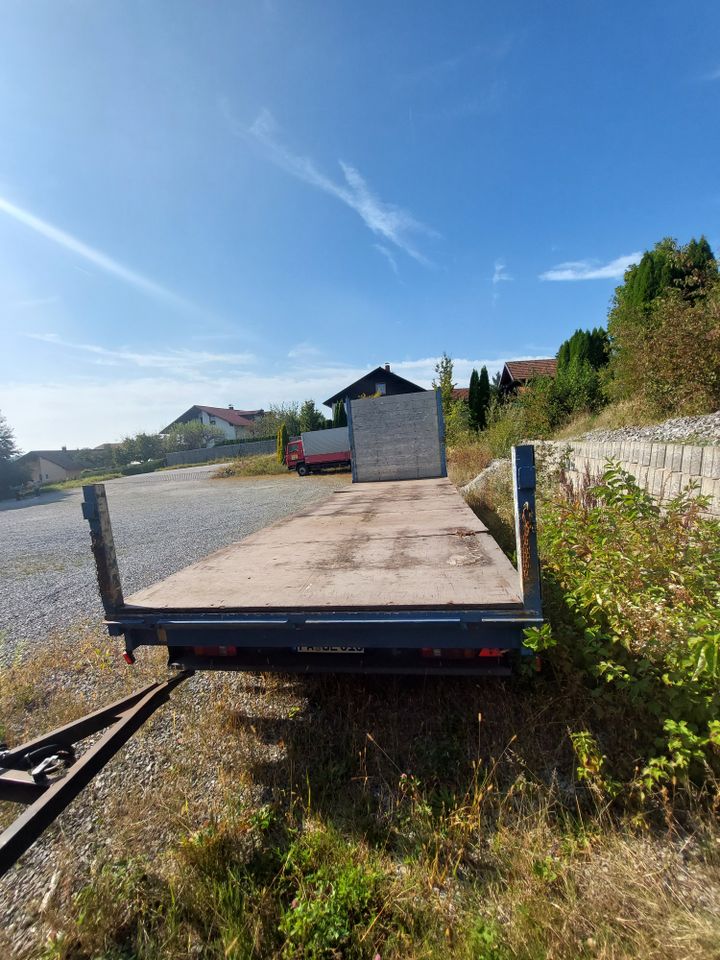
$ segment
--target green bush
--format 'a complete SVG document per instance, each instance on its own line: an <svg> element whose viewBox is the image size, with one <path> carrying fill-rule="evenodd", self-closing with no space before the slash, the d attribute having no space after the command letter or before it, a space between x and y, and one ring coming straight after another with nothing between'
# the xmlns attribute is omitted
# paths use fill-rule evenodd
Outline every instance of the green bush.
<svg viewBox="0 0 720 960"><path fill-rule="evenodd" d="M461 400L450 401L449 406L444 415L446 440L449 446L470 442L476 437L475 432L471 425L471 414L468 404Z"/></svg>
<svg viewBox="0 0 720 960"><path fill-rule="evenodd" d="M254 443L267 440L276 440L276 435L269 435L265 436L255 436L214 441L212 449L219 447L231 445L240 445L250 443Z"/></svg>
<svg viewBox="0 0 720 960"><path fill-rule="evenodd" d="M520 443L528 437L528 419L526 409L515 399L506 403L495 402L491 405L488 415L488 426L480 435L489 447L493 457L508 457L512 446Z"/></svg>
<svg viewBox="0 0 720 960"><path fill-rule="evenodd" d="M552 658L558 669L569 676L579 669L590 683L598 709L624 711L622 723L635 723L643 759L636 781L641 791L679 777L701 777L708 765L720 770L720 626L717 613L720 600L720 524L701 515L704 502L687 489L660 508L629 474L616 466L609 466L598 485L574 489L566 483L564 495L555 497L543 506L540 539L546 601L551 625L528 632L528 644L537 650L554 648Z"/></svg>
<svg viewBox="0 0 720 960"><path fill-rule="evenodd" d="M130 476L152 472L165 465L165 459L157 459L135 464L129 464L119 469L122 476Z"/></svg>

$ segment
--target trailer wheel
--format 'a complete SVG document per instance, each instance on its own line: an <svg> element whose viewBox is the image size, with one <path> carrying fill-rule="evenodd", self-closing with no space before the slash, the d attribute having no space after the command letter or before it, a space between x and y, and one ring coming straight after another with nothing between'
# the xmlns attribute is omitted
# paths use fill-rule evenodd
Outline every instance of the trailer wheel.
<svg viewBox="0 0 720 960"><path fill-rule="evenodd" d="M308 472L308 471L307 467L303 464L302 464L297 467L297 472L299 476L306 476Z"/></svg>

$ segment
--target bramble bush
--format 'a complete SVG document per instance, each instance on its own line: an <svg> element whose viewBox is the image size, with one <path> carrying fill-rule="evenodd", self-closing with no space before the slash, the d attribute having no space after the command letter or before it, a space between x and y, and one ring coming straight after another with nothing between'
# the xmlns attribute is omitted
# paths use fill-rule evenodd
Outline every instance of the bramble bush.
<svg viewBox="0 0 720 960"><path fill-rule="evenodd" d="M539 533L549 625L528 631L528 645L539 651L552 648L551 659L559 673L569 676L579 670L590 681L592 695L600 711L619 711L623 721L634 724L642 757L631 779L642 795L654 786L699 777L720 768L720 524L701 515L707 501L687 489L660 507L636 482L632 475L611 464L597 485L574 490L569 483L544 505Z"/></svg>

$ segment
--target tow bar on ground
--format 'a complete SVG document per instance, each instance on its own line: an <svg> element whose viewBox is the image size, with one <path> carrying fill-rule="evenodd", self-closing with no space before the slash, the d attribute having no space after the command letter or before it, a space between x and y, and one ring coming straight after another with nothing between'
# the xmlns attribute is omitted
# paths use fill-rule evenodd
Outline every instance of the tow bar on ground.
<svg viewBox="0 0 720 960"><path fill-rule="evenodd" d="M0 800L29 804L27 808L0 836L0 876L4 875L10 868L151 715L167 701L172 690L191 675L193 671L182 671L164 682L154 682L126 697L13 749L0 749ZM76 743L102 730L107 731L82 754L76 755Z"/></svg>

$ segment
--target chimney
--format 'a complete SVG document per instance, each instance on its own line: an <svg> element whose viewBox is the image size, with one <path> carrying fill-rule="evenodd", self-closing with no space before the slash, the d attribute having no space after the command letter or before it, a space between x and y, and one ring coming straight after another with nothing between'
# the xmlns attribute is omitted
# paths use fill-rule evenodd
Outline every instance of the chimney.
<svg viewBox="0 0 720 960"><path fill-rule="evenodd" d="M389 363L385 363L384 367L385 369L385 371L390 372L390 365Z"/></svg>

